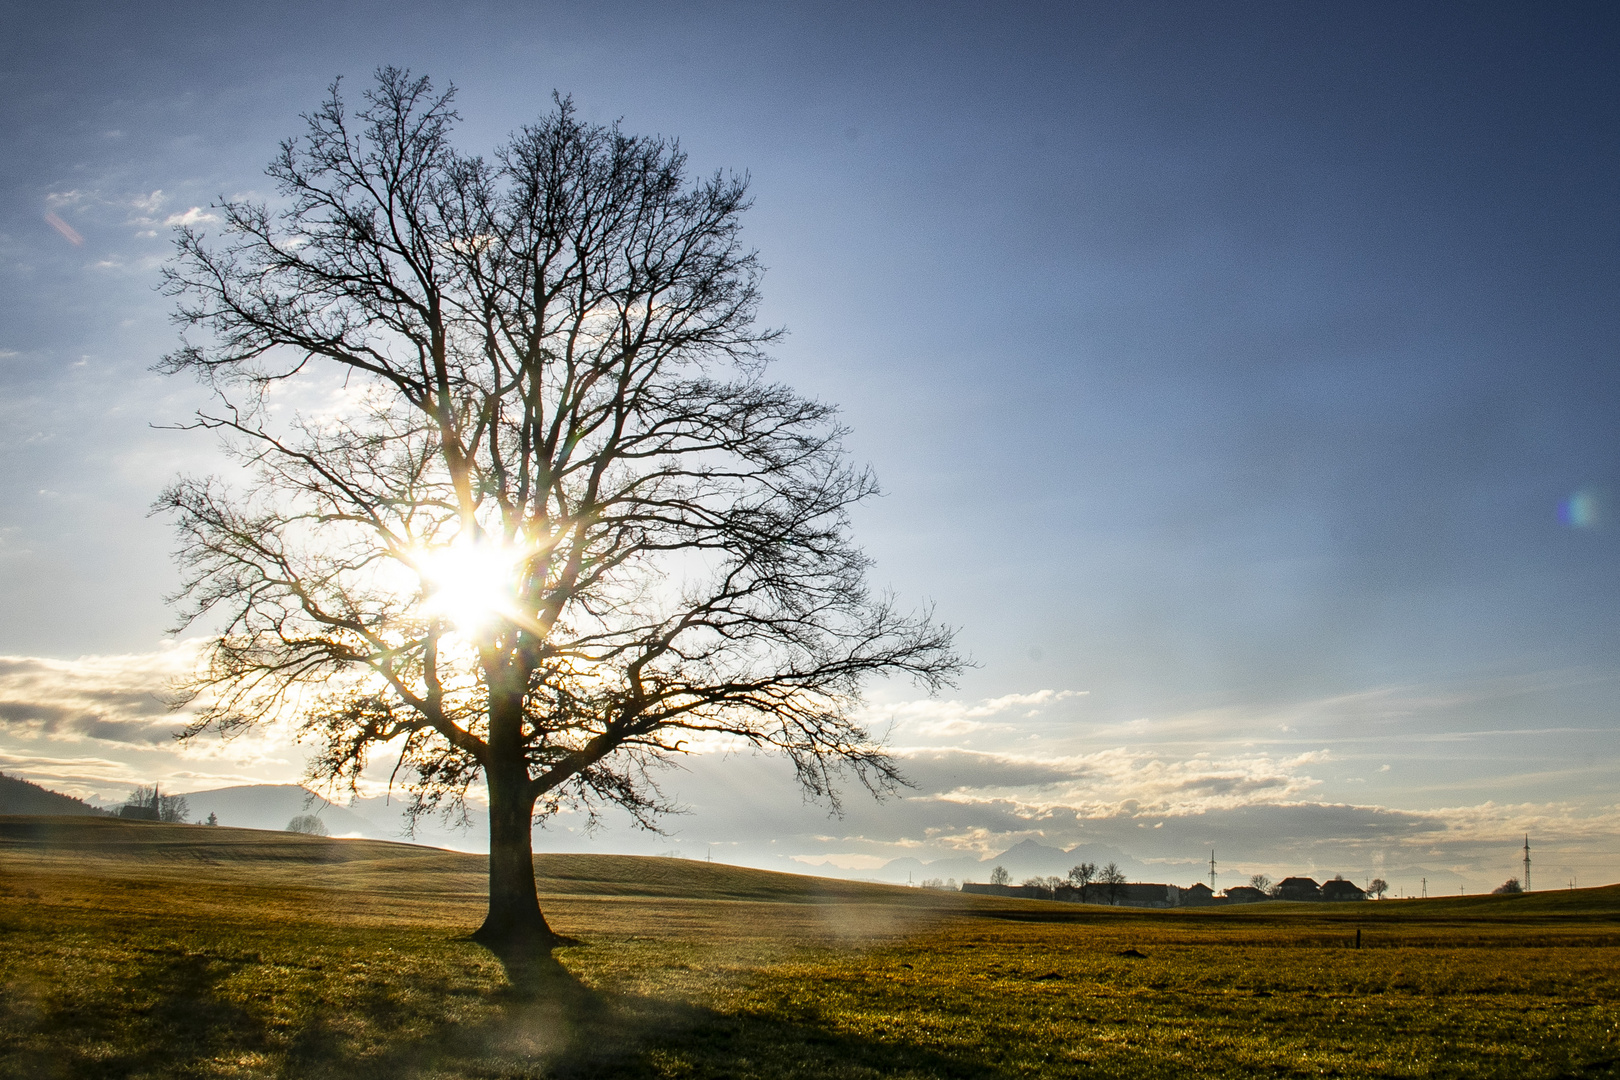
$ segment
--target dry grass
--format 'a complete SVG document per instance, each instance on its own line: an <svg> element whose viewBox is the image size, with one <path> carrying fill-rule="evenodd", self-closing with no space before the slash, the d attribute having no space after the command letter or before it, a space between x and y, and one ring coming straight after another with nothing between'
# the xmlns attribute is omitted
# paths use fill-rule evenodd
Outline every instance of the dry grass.
<svg viewBox="0 0 1620 1080"><path fill-rule="evenodd" d="M549 918L586 944L558 952L561 970L520 988L492 956L463 938L481 915L482 858L394 844L82 819L0 819L0 1077L487 1077L564 1075L650 1077L1620 1076L1620 890L1360 905L1274 905L1204 912L1137 912L936 894L661 859L550 856L539 861Z"/></svg>

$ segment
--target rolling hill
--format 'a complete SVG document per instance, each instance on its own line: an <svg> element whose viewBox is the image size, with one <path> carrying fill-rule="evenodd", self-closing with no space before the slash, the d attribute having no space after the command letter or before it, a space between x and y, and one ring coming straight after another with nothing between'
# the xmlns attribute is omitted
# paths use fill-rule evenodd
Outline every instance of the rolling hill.
<svg viewBox="0 0 1620 1080"><path fill-rule="evenodd" d="M79 799L50 790L28 781L0 773L0 815L41 815L104 816L106 811L93 807Z"/></svg>

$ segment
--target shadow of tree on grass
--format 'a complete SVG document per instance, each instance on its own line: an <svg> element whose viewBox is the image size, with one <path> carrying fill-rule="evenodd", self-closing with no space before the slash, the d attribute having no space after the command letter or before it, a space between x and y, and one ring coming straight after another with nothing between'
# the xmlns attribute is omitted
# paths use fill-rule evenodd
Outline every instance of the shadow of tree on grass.
<svg viewBox="0 0 1620 1080"><path fill-rule="evenodd" d="M207 1063L226 1057L258 1056L267 1048L267 1030L261 1018L221 997L216 988L221 981L258 957L225 958L173 949L154 949L155 960L132 973L122 992L152 995L151 1003L128 1011L98 1008L92 1003L71 999L31 1003L27 1039L7 1039L14 1047L0 1059L0 1073L24 1080L95 1080L141 1076L208 1076Z"/></svg>
<svg viewBox="0 0 1620 1080"><path fill-rule="evenodd" d="M657 1077L790 1077L794 1078L925 1077L990 1080L1001 1072L918 1046L874 1042L840 1034L810 1020L724 1014L707 1008L644 996L600 993L583 985L547 952L499 956L512 987L501 1016L479 1030L460 1032L453 1055L463 1061L479 1060L506 1075L608 1078L623 1080Z"/></svg>
<svg viewBox="0 0 1620 1080"><path fill-rule="evenodd" d="M0 1027L0 1074L22 1080L271 1076L332 1080L396 1080L415 1077L517 1078L788 1077L792 1078L939 1077L975 1080L1003 1075L992 1067L921 1046L865 1040L832 1030L811 1017L735 1015L655 997L599 992L581 983L547 952L501 958L510 984L481 997L480 1019L466 1024L401 1002L387 980L347 992L339 1005L311 1009L299 1017L269 998L236 1004L224 984L237 972L261 961L257 955L190 951L178 947L143 950L148 959L120 980L140 996L124 1003L59 994L38 996L26 1009L0 998L11 1014Z"/></svg>

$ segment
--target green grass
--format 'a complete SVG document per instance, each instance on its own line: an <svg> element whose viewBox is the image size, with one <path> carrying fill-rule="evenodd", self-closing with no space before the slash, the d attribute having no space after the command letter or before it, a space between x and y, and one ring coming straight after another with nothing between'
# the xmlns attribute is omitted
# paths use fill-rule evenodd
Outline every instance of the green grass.
<svg viewBox="0 0 1620 1080"><path fill-rule="evenodd" d="M552 924L584 944L559 950L560 970L513 974L464 936L481 917L483 859L406 845L104 820L0 818L0 1077L843 1077L1480 1077L1620 1076L1620 887L1495 898L1143 912L922 892L673 860L551 855L537 860Z"/></svg>

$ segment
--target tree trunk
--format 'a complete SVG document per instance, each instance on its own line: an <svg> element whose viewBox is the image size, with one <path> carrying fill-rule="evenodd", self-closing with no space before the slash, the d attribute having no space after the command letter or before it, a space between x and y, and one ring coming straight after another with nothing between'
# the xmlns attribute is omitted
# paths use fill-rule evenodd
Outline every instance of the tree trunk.
<svg viewBox="0 0 1620 1080"><path fill-rule="evenodd" d="M491 769L487 775L490 807L489 902L486 919L473 938L497 953L510 950L551 949L558 940L547 924L538 904L532 857L532 800L525 791L527 770Z"/></svg>

